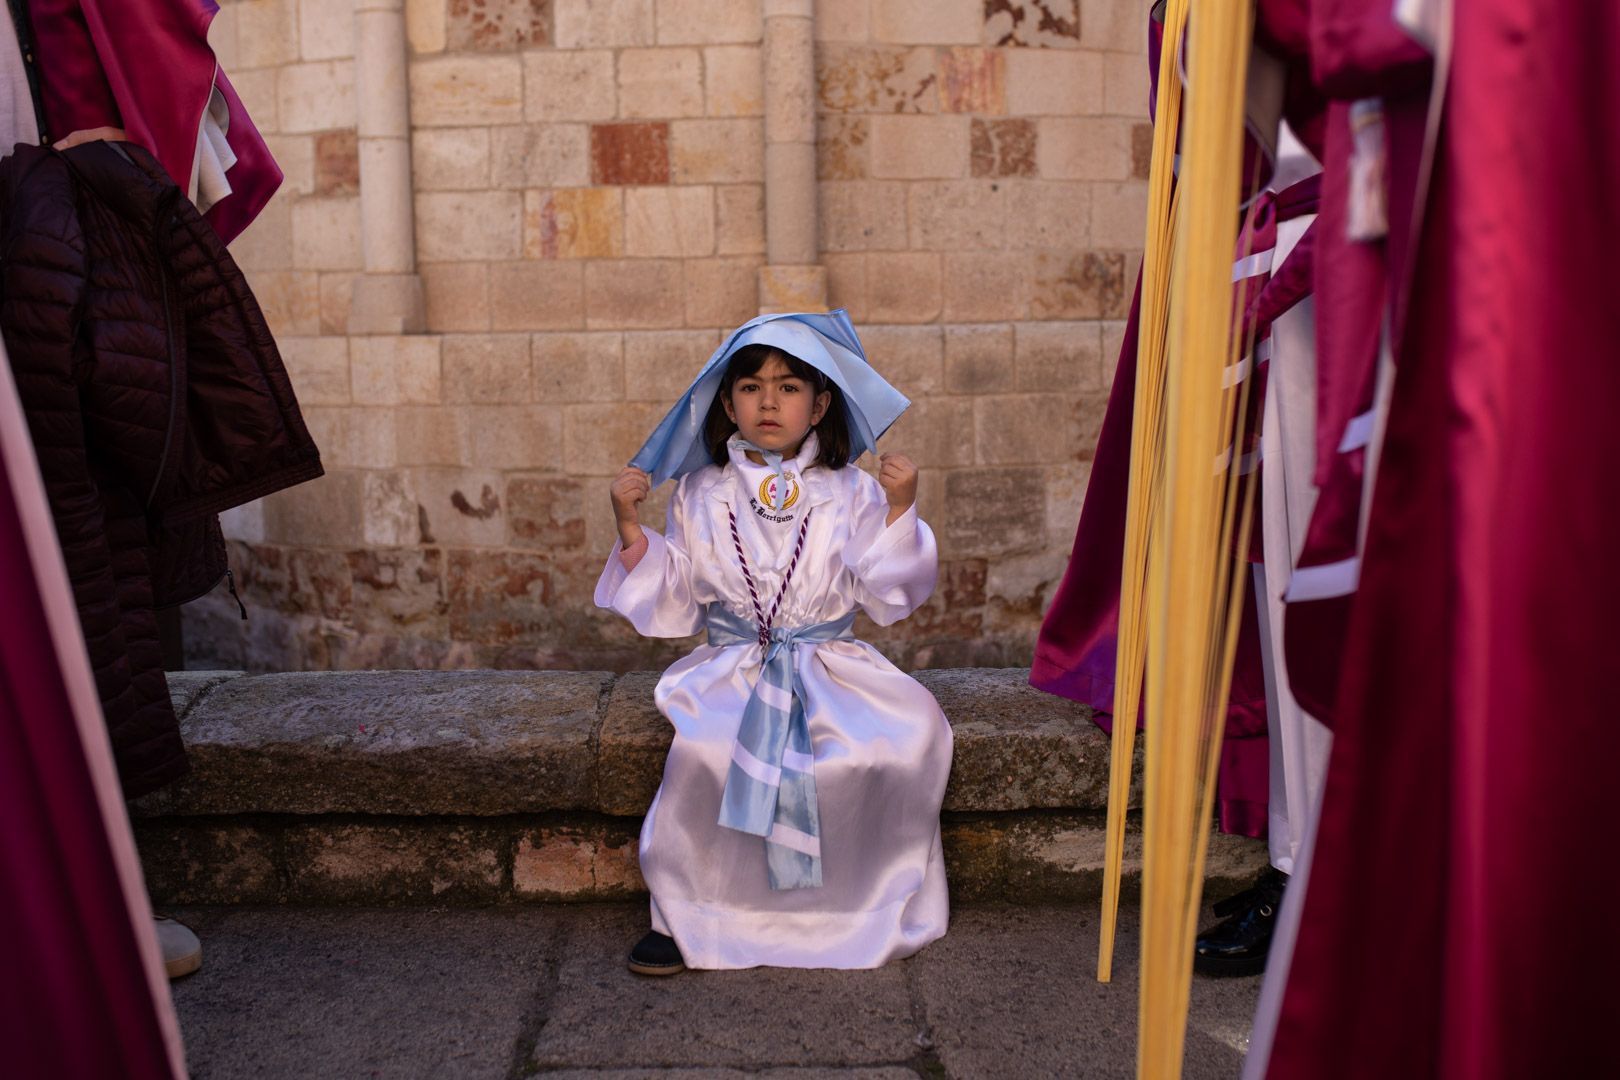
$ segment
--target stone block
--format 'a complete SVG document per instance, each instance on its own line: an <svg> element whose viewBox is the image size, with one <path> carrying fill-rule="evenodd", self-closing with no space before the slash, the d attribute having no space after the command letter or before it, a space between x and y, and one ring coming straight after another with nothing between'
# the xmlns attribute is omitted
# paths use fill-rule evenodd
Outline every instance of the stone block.
<svg viewBox="0 0 1620 1080"><path fill-rule="evenodd" d="M1072 49L1078 47L1081 34L1079 0L985 0L984 40L987 45L1032 47L1056 49Z"/></svg>
<svg viewBox="0 0 1620 1080"><path fill-rule="evenodd" d="M1049 179L1092 180L1122 180L1130 175L1130 156L1131 150L1129 124L1120 119L1093 117L1055 117L1038 120L1038 162L1041 176Z"/></svg>
<svg viewBox="0 0 1620 1080"><path fill-rule="evenodd" d="M423 543L456 547L502 547L506 541L507 529L501 497L504 487L501 475L496 471L424 467L410 470L410 480L417 494Z"/></svg>
<svg viewBox="0 0 1620 1080"><path fill-rule="evenodd" d="M869 0L816 0L814 24L815 40L819 42L865 42L870 36Z"/></svg>
<svg viewBox="0 0 1620 1080"><path fill-rule="evenodd" d="M1104 87L1103 110L1107 114L1145 121L1152 117L1149 106L1150 82L1150 71L1142 55L1109 53L1104 56Z"/></svg>
<svg viewBox="0 0 1620 1080"><path fill-rule="evenodd" d="M559 50L653 45L655 39L654 0L554 0L555 14L555 43Z"/></svg>
<svg viewBox="0 0 1620 1080"><path fill-rule="evenodd" d="M763 114L764 96L760 48L756 46L729 45L708 47L703 50L705 109L708 116L723 117L756 116Z"/></svg>
<svg viewBox="0 0 1620 1080"><path fill-rule="evenodd" d="M414 127L459 127L517 123L524 119L524 75L522 62L515 56L469 56L464 54L419 60L411 64L409 74L411 119Z"/></svg>
<svg viewBox="0 0 1620 1080"><path fill-rule="evenodd" d="M1102 112L1105 97L1104 82L1105 59L1101 53L1079 50L1018 49L1009 51L1006 58L1007 111L1014 116L1090 116Z"/></svg>
<svg viewBox="0 0 1620 1080"><path fill-rule="evenodd" d="M292 233L294 263L300 270L359 270L363 265L361 246L359 201L357 197L301 198L292 207Z"/></svg>
<svg viewBox="0 0 1620 1080"><path fill-rule="evenodd" d="M416 239L418 255L423 261L465 261L515 258L521 253L522 194L515 191L471 191L467 192L421 192L415 196Z"/></svg>
<svg viewBox="0 0 1620 1080"><path fill-rule="evenodd" d="M355 281L363 275L353 272L328 272L319 274L320 308L320 333L327 335L345 335L348 331Z"/></svg>
<svg viewBox="0 0 1620 1080"><path fill-rule="evenodd" d="M436 404L441 400L441 340L436 336L408 335L404 336L356 336L349 339L352 389L355 403L371 405Z"/></svg>
<svg viewBox="0 0 1620 1080"><path fill-rule="evenodd" d="M450 0L447 15L447 40L452 51L487 51L532 48L551 44L552 0Z"/></svg>
<svg viewBox="0 0 1620 1080"><path fill-rule="evenodd" d="M264 508L262 500L256 500L221 512L219 518L224 538L229 541L242 541L252 543L263 543L265 539Z"/></svg>
<svg viewBox="0 0 1620 1080"><path fill-rule="evenodd" d="M1049 466L1047 477L1048 499L1047 529L1051 550L1061 557L1071 550L1091 472L1091 461L1082 461Z"/></svg>
<svg viewBox="0 0 1620 1080"><path fill-rule="evenodd" d="M486 331L490 328L489 272L487 263L466 263L424 264L419 267L423 281L428 329L433 332Z"/></svg>
<svg viewBox="0 0 1620 1080"><path fill-rule="evenodd" d="M492 180L496 188L583 187L591 183L590 130L585 124L559 123L503 126L492 129Z"/></svg>
<svg viewBox="0 0 1620 1080"><path fill-rule="evenodd" d="M450 335L443 340L443 395L445 401L459 403L510 403L530 401L530 361L528 336L521 334Z"/></svg>
<svg viewBox="0 0 1620 1080"><path fill-rule="evenodd" d="M826 267L828 287L828 305L830 309L847 308L857 320L864 321L868 278L866 270L867 257L864 253L848 254L827 253L822 256L822 264Z"/></svg>
<svg viewBox="0 0 1620 1080"><path fill-rule="evenodd" d="M412 140L412 176L417 191L474 190L489 187L491 172L491 138L488 128L424 128L414 132Z"/></svg>
<svg viewBox="0 0 1620 1080"><path fill-rule="evenodd" d="M347 556L353 583L356 627L367 632L447 636L448 632L446 613L444 554L440 549L415 547L411 547L369 548L349 552ZM410 507L413 529L416 516L414 497L406 484L404 494L411 499ZM399 474L377 474L383 476L393 475L399 481Z"/></svg>
<svg viewBox="0 0 1620 1080"><path fill-rule="evenodd" d="M508 470L537 469L558 458L562 444L562 418L558 407L549 405L470 405L464 409L464 423L468 444L467 463L475 467Z"/></svg>
<svg viewBox="0 0 1620 1080"><path fill-rule="evenodd" d="M939 110L939 68L936 50L929 48L877 45L828 44L818 48L815 62L818 104L823 113L933 113Z"/></svg>
<svg viewBox="0 0 1620 1080"><path fill-rule="evenodd" d="M1032 256L1030 276L1032 318L1040 319L1058 319L1118 317L1128 305L1129 299L1124 278L1125 260L1122 254L1103 252L1034 252Z"/></svg>
<svg viewBox="0 0 1620 1080"><path fill-rule="evenodd" d="M495 330L583 329L585 310L583 290L584 275L579 261L541 261L494 263L490 268L491 327Z"/></svg>
<svg viewBox="0 0 1620 1080"><path fill-rule="evenodd" d="M817 125L817 168L819 180L855 180L867 178L870 173L870 121L869 117L832 114L819 117Z"/></svg>
<svg viewBox="0 0 1620 1080"><path fill-rule="evenodd" d="M828 181L818 185L820 250L828 252L873 251L900 251L907 247L907 189L903 183L876 181Z"/></svg>
<svg viewBox="0 0 1620 1080"><path fill-rule="evenodd" d="M636 123L595 124L590 127L591 183L599 185L620 184L652 185L669 183L671 170L670 125L666 122L641 122Z"/></svg>
<svg viewBox="0 0 1620 1080"><path fill-rule="evenodd" d="M364 469L392 467L398 460L395 416L391 410L383 408L355 407L339 409L323 410L329 436L323 440L316 428L323 420L306 409L306 420L321 447L328 466L342 468L354 467Z"/></svg>
<svg viewBox="0 0 1620 1080"><path fill-rule="evenodd" d="M598 784L597 805L602 813L627 817L645 814L659 785L674 730L654 705L654 690L659 676L654 672L633 672L617 677L609 694L598 735Z"/></svg>
<svg viewBox="0 0 1620 1080"><path fill-rule="evenodd" d="M825 268L819 265L798 266L788 265L770 265L760 267L757 276L758 313L827 310L827 289Z"/></svg>
<svg viewBox="0 0 1620 1080"><path fill-rule="evenodd" d="M739 325L759 313L758 274L761 262L760 257L735 257L687 260L684 266L686 296L685 313L687 326L698 327L729 328Z"/></svg>
<svg viewBox="0 0 1620 1080"><path fill-rule="evenodd" d="M565 446L564 469L571 475L604 477L616 475L650 434L669 406L668 402L613 404L581 404L569 406L565 413Z"/></svg>
<svg viewBox="0 0 1620 1080"><path fill-rule="evenodd" d="M1015 252L981 251L948 253L944 257L944 298L942 318L949 322L988 322L1026 318L1029 306L1028 261L1024 254Z"/></svg>
<svg viewBox="0 0 1620 1080"><path fill-rule="evenodd" d="M764 154L763 121L757 118L676 120L669 125L671 162L670 179L677 183L762 183L764 178Z"/></svg>
<svg viewBox="0 0 1620 1080"><path fill-rule="evenodd" d="M293 543L312 546L351 546L361 541L361 475L353 471L330 470L322 477L268 496L264 500L265 528L266 539L273 543Z"/></svg>
<svg viewBox="0 0 1620 1080"><path fill-rule="evenodd" d="M941 540L941 555L953 558L976 557L989 558L1045 547L1046 494L1043 470L1038 467L954 469L945 474L946 511L934 525Z"/></svg>
<svg viewBox="0 0 1620 1080"><path fill-rule="evenodd" d="M659 45L724 44L740 44L755 43L761 40L763 28L761 6L757 0L659 0L656 13L656 38Z"/></svg>
<svg viewBox="0 0 1620 1080"><path fill-rule="evenodd" d="M392 411L395 422L397 446L397 461L390 464L402 466L437 466L458 467L466 463L465 434L463 428L463 415L459 409L437 406L395 406Z"/></svg>
<svg viewBox="0 0 1620 1080"><path fill-rule="evenodd" d="M353 903L362 898L371 903L488 903L500 898L502 879L501 862L502 836L494 828L422 822L293 825L282 837L289 878L287 885L288 899L300 903Z"/></svg>
<svg viewBox="0 0 1620 1080"><path fill-rule="evenodd" d="M858 331L871 363L889 381L910 398L945 393L943 359L943 329L938 326L893 326L871 325L858 327Z"/></svg>
<svg viewBox="0 0 1620 1080"><path fill-rule="evenodd" d="M977 458L980 465L1024 465L1071 460L1081 444L1094 445L1096 430L1083 423L1081 399L1064 393L1043 392L982 397L975 401L978 436Z"/></svg>
<svg viewBox="0 0 1620 1080"><path fill-rule="evenodd" d="M278 82L278 111L281 133L300 133L355 127L357 120L354 92L354 65L351 60L291 64L281 69Z"/></svg>
<svg viewBox="0 0 1620 1080"><path fill-rule="evenodd" d="M984 30L984 0L872 0L870 14L871 37L876 41L911 44L981 44Z"/></svg>
<svg viewBox="0 0 1620 1080"><path fill-rule="evenodd" d="M279 342L280 351L293 387L301 405L343 405L351 402L349 342L338 337L288 337Z"/></svg>
<svg viewBox="0 0 1620 1080"><path fill-rule="evenodd" d="M236 60L241 69L276 68L298 60L297 6L282 0L252 0L232 5L231 15L236 19ZM232 80L235 86L236 80L233 69Z"/></svg>
<svg viewBox="0 0 1620 1080"><path fill-rule="evenodd" d="M1107 388L1100 337L1100 323L1088 322L1030 322L1017 324L1015 328L1015 383L1018 390L1034 392L1066 391L1078 389L1103 390Z"/></svg>
<svg viewBox="0 0 1620 1080"><path fill-rule="evenodd" d="M585 501L587 497L600 498L602 494L593 486L588 487L577 478L552 476L521 476L511 478L507 485L507 506L511 545L516 547L535 548L545 551L584 551L586 547Z"/></svg>
<svg viewBox="0 0 1620 1080"><path fill-rule="evenodd" d="M1150 176L1154 140L1152 124L1141 123L1133 125L1131 131L1131 175L1133 179L1147 180Z"/></svg>
<svg viewBox="0 0 1620 1080"><path fill-rule="evenodd" d="M872 132L871 163L872 176L878 178L921 179L935 178L950 179L968 176L970 155L970 123L968 117L951 115L933 116L876 115L871 118Z"/></svg>
<svg viewBox="0 0 1620 1080"><path fill-rule="evenodd" d="M304 135L265 135L266 146L284 175L283 185L279 190L282 195L309 195L315 191L315 143L318 136ZM274 96L272 92L270 112L274 115ZM249 104L253 116L257 121L257 111Z"/></svg>
<svg viewBox="0 0 1620 1080"><path fill-rule="evenodd" d="M280 129L278 84L279 68L269 68L254 70L241 70L230 68L230 76L233 87L255 123L267 139Z"/></svg>
<svg viewBox="0 0 1620 1080"><path fill-rule="evenodd" d="M618 401L624 396L623 334L615 332L547 333L532 335L531 347L535 400L548 405L582 401Z"/></svg>
<svg viewBox="0 0 1620 1080"><path fill-rule="evenodd" d="M624 254L634 257L697 257L713 254L715 245L714 188L702 185L688 186L631 187L624 192Z"/></svg>
<svg viewBox="0 0 1620 1080"><path fill-rule="evenodd" d="M417 54L429 54L443 52L447 45L447 0L405 0L405 12L407 40L411 51Z"/></svg>
<svg viewBox="0 0 1620 1080"><path fill-rule="evenodd" d="M354 53L354 5L352 0L297 0L297 15L300 37L300 54L304 60L326 60L352 57Z"/></svg>
<svg viewBox="0 0 1620 1080"><path fill-rule="evenodd" d="M622 50L618 58L618 104L620 117L632 119L697 117L704 115L704 78L702 56L697 49L648 48Z"/></svg>
<svg viewBox="0 0 1620 1080"><path fill-rule="evenodd" d="M941 256L935 253L915 252L911 253L876 253L868 255L867 320L875 322L915 323L931 322L939 317L943 302Z"/></svg>
<svg viewBox="0 0 1620 1080"><path fill-rule="evenodd" d="M533 647L552 640L582 618L589 599L559 592L567 587L567 580L582 568L559 563L547 553L531 551L478 551L454 550L449 553L449 591L451 634L458 639L493 647L486 655L494 655L497 666L550 666L537 655Z"/></svg>
<svg viewBox="0 0 1620 1080"><path fill-rule="evenodd" d="M582 50L578 51L540 51L524 53L523 60L524 101L525 117L531 122L582 121L606 120L616 116L617 106L613 52L606 50Z"/></svg>
<svg viewBox="0 0 1620 1080"><path fill-rule="evenodd" d="M538 829L518 839L513 861L513 891L521 899L574 901L620 899L645 893L646 888L638 867L638 831L623 823L617 822L598 827L563 826Z"/></svg>
<svg viewBox="0 0 1620 1080"><path fill-rule="evenodd" d="M940 106L942 112L999 115L1007 111L1004 54L998 50L960 46L941 50L938 58Z"/></svg>
<svg viewBox="0 0 1620 1080"><path fill-rule="evenodd" d="M320 329L320 309L319 274L312 271L258 271L250 274L250 284L273 334L279 340L286 336L316 334Z"/></svg>
<svg viewBox="0 0 1620 1080"><path fill-rule="evenodd" d="M614 188L573 188L550 191L530 191L525 193L524 234L524 255L530 259L616 258L625 255L624 189Z"/></svg>
<svg viewBox="0 0 1620 1080"><path fill-rule="evenodd" d="M972 395L1005 392L1014 389L1013 347L1014 348L1013 326L1004 324L986 325L949 325L944 328L945 360L945 388L949 393Z"/></svg>
<svg viewBox="0 0 1620 1080"><path fill-rule="evenodd" d="M1034 122L1027 119L1011 119L989 120L974 117L970 131L970 172L975 178L1029 176L1037 174L1036 157L1037 134Z"/></svg>
<svg viewBox="0 0 1620 1080"><path fill-rule="evenodd" d="M989 180L954 180L941 182L923 182L907 185L909 244L914 249L932 251L991 250L1003 246L1008 197L1006 186Z"/></svg>
<svg viewBox="0 0 1620 1080"><path fill-rule="evenodd" d="M626 400L669 404L674 402L687 388L698 371L721 342L716 330L682 330L676 331L631 332L624 334L624 353Z"/></svg>
<svg viewBox="0 0 1620 1080"><path fill-rule="evenodd" d="M355 195L359 194L360 172L357 135L353 129L320 133L314 140L313 181L314 194L323 196L344 195Z"/></svg>
<svg viewBox="0 0 1620 1080"><path fill-rule="evenodd" d="M1127 53L1142 56L1147 51L1147 9L1128 4L1123 5L1114 0L1081 0L1081 42L1086 48Z"/></svg>
<svg viewBox="0 0 1620 1080"><path fill-rule="evenodd" d="M739 184L716 186L716 252L722 255L763 254L765 249L764 222L764 199L763 186L756 184Z"/></svg>
<svg viewBox="0 0 1620 1080"><path fill-rule="evenodd" d="M684 317L684 285L680 261L665 259L625 259L588 262L585 273L585 301L586 329L662 328L680 325Z"/></svg>
<svg viewBox="0 0 1620 1080"><path fill-rule="evenodd" d="M917 398L883 438L882 452L897 451L909 455L920 469L933 470L974 464L972 448L974 428L973 402L967 399L946 397L942 398Z"/></svg>
<svg viewBox="0 0 1620 1080"><path fill-rule="evenodd" d="M1092 184L1076 181L1030 181L1009 182L1006 186L1007 204L1005 243L1010 249L1085 249L1091 242L1091 206Z"/></svg>
<svg viewBox="0 0 1620 1080"><path fill-rule="evenodd" d="M1101 248L1140 250L1144 244L1147 218L1147 183L1140 181L1127 181L1123 183L1093 185L1091 224L1093 244Z"/></svg>
<svg viewBox="0 0 1620 1080"><path fill-rule="evenodd" d="M260 214L232 243L229 249L240 267L250 274L260 271L281 271L293 269L293 250L291 222L293 199L287 196L272 198Z"/></svg>
<svg viewBox="0 0 1620 1080"><path fill-rule="evenodd" d="M365 474L363 492L364 538L367 548L349 555L356 591L360 589L358 559L369 575L369 591L373 593L380 587L379 548L413 547L412 555L420 557L422 553L414 548L421 538L417 499L404 473L391 471L373 471ZM368 595L361 598L356 611L368 613L375 610L375 596ZM389 587L398 591L406 584L395 571L389 582Z"/></svg>
<svg viewBox="0 0 1620 1080"><path fill-rule="evenodd" d="M275 904L283 901L281 879L277 872L276 855L279 838L273 831L247 824L223 824L205 819L137 819L132 823L147 890L153 903L164 907L196 903L229 904Z"/></svg>

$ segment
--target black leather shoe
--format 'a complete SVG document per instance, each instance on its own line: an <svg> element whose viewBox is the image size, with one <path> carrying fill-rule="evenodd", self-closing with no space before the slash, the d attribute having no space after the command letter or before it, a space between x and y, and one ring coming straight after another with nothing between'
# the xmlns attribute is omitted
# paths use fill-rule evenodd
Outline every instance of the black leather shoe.
<svg viewBox="0 0 1620 1080"><path fill-rule="evenodd" d="M1251 888L1216 904L1213 911L1224 920L1200 935L1195 942L1195 972L1215 977L1252 976L1263 972L1289 875L1268 867Z"/></svg>
<svg viewBox="0 0 1620 1080"><path fill-rule="evenodd" d="M684 961L673 938L651 930L634 946L629 955L628 969L637 974L653 976L664 976L677 974L685 970Z"/></svg>

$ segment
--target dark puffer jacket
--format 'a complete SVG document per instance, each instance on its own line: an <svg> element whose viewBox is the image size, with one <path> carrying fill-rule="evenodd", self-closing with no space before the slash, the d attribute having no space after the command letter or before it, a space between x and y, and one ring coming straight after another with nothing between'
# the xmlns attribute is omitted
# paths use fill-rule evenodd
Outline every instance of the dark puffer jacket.
<svg viewBox="0 0 1620 1080"><path fill-rule="evenodd" d="M135 145L94 142L63 152L20 144L0 166L0 323L54 514L126 796L133 799L184 774L187 765L161 664L154 609L181 604L213 588L227 571L217 512L320 475L322 469L265 320L241 273L218 238L152 157Z"/></svg>

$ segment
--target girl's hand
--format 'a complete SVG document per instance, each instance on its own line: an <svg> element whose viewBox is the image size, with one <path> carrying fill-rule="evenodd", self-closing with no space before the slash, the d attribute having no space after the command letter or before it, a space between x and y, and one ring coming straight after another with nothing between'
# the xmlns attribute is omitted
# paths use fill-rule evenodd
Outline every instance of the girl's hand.
<svg viewBox="0 0 1620 1080"><path fill-rule="evenodd" d="M886 523L891 524L901 516L915 501L918 481L918 468L905 454L887 453L880 456L879 482L884 491L890 510Z"/></svg>
<svg viewBox="0 0 1620 1080"><path fill-rule="evenodd" d="M619 473L610 487L610 495L623 546L628 549L641 539L642 535L638 514L638 505L649 495L651 487L649 474L633 466L626 465Z"/></svg>

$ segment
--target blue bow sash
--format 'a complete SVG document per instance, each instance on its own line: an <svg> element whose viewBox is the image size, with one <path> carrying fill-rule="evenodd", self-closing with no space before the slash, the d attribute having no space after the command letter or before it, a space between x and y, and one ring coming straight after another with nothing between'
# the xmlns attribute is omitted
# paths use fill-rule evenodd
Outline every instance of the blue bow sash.
<svg viewBox="0 0 1620 1080"><path fill-rule="evenodd" d="M734 746L719 817L719 825L765 838L770 888L777 890L821 886L819 817L813 769L813 750L803 706L803 690L794 661L793 646L853 639L854 612L842 618L796 629L772 627L761 670L745 708ZM754 624L714 603L706 608L708 643L717 646L759 643L759 633Z"/></svg>

